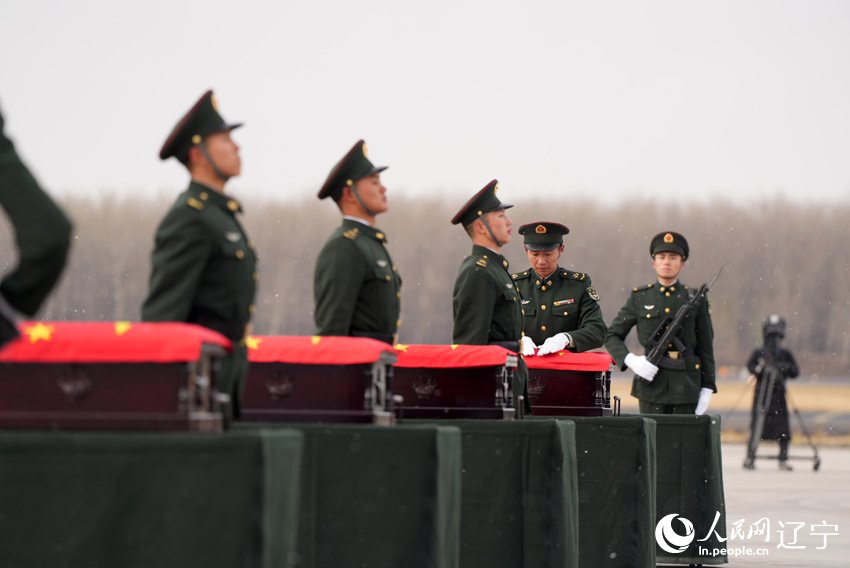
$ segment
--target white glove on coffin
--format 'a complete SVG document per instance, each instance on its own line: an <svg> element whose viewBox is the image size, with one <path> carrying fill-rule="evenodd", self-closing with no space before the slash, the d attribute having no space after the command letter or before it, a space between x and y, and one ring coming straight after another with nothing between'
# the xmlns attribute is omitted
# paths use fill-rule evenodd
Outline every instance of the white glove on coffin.
<svg viewBox="0 0 850 568"><path fill-rule="evenodd" d="M535 350L537 347L531 338L527 336L523 336L521 339L521 351L523 356L535 356Z"/></svg>
<svg viewBox="0 0 850 568"><path fill-rule="evenodd" d="M566 333L563 332L546 339L537 354L539 356L555 353L564 350L571 342L570 336Z"/></svg>
<svg viewBox="0 0 850 568"><path fill-rule="evenodd" d="M699 399L696 407L695 414L700 415L704 414L708 408L710 400L712 396L713 392L711 389L705 388L701 388L700 393Z"/></svg>

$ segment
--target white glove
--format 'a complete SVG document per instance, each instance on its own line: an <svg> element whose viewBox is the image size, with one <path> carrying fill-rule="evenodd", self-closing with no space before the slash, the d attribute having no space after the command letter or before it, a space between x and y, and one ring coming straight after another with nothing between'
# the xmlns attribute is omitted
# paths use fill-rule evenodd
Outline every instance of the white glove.
<svg viewBox="0 0 850 568"><path fill-rule="evenodd" d="M569 335L565 333L559 333L546 339L537 354L539 356L555 353L564 350L571 342Z"/></svg>
<svg viewBox="0 0 850 568"><path fill-rule="evenodd" d="M645 356L637 356L632 353L626 355L624 362L635 374L648 381L651 382L658 371L658 367L647 360Z"/></svg>
<svg viewBox="0 0 850 568"><path fill-rule="evenodd" d="M523 356L534 356L537 346L529 336L522 336L521 339L521 351Z"/></svg>
<svg viewBox="0 0 850 568"><path fill-rule="evenodd" d="M710 400L712 396L713 392L710 388L701 388L700 393L699 399L696 407L695 414L700 415L704 414L708 408Z"/></svg>

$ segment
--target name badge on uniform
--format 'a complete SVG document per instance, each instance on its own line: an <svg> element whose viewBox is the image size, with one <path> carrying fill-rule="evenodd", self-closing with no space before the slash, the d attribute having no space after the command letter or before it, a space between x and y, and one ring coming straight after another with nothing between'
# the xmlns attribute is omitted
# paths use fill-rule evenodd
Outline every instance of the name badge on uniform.
<svg viewBox="0 0 850 568"><path fill-rule="evenodd" d="M238 232L233 231L225 232L225 236L230 242L234 243L238 242L241 238L241 234Z"/></svg>
<svg viewBox="0 0 850 568"><path fill-rule="evenodd" d="M565 300L553 302L553 306L557 307L560 306L565 305L574 304L575 299L567 299L569 300Z"/></svg>
<svg viewBox="0 0 850 568"><path fill-rule="evenodd" d="M386 267L388 264L389 263L385 260L381 259L382 260L377 260L377 265L382 268Z"/></svg>

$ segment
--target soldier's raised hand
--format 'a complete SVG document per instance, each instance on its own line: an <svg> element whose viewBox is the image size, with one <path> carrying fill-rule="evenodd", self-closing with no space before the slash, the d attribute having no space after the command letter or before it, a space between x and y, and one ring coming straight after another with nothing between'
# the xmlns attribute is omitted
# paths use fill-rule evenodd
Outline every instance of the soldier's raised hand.
<svg viewBox="0 0 850 568"><path fill-rule="evenodd" d="M658 367L647 360L645 356L637 356L632 353L626 355L624 362L635 374L648 381L651 382L658 371Z"/></svg>

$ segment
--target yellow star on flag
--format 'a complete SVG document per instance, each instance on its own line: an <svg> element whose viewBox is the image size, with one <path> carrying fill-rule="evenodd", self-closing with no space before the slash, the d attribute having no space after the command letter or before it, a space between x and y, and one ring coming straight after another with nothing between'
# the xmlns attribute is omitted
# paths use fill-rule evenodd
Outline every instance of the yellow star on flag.
<svg viewBox="0 0 850 568"><path fill-rule="evenodd" d="M395 347L395 349L406 353L408 352L407 350L409 346L410 345L396 344Z"/></svg>
<svg viewBox="0 0 850 568"><path fill-rule="evenodd" d="M263 341L262 338L258 338L253 336L248 336L245 340L245 344L249 349L253 349L255 350L259 348L259 344Z"/></svg>
<svg viewBox="0 0 850 568"><path fill-rule="evenodd" d="M454 350L456 350L458 346L458 344L453 344L452 346L451 344L451 349Z"/></svg>
<svg viewBox="0 0 850 568"><path fill-rule="evenodd" d="M115 332L117 336L121 336L127 332L132 326L131 322L125 321L115 322Z"/></svg>
<svg viewBox="0 0 850 568"><path fill-rule="evenodd" d="M311 339L312 345L315 345L319 343L322 339L322 337L320 336L312 336Z"/></svg>
<svg viewBox="0 0 850 568"><path fill-rule="evenodd" d="M30 343L33 344L39 340L50 341L52 333L55 331L55 326L51 325L46 325L40 322L35 325L24 329L24 332L29 338Z"/></svg>

